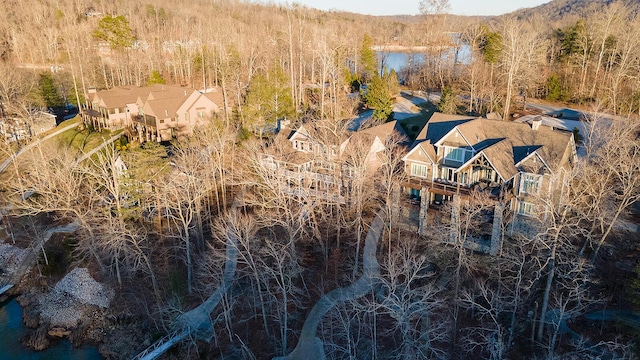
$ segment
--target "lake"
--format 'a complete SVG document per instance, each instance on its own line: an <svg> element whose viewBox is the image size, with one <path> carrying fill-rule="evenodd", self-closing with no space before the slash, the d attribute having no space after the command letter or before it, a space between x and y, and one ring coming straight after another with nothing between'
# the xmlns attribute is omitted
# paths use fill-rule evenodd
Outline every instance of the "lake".
<svg viewBox="0 0 640 360"><path fill-rule="evenodd" d="M39 352L33 351L23 346L20 342L20 338L24 336L28 331L22 322L22 308L14 298L6 302L0 304L0 359L5 360L57 360L61 359L70 360L97 360L101 358L97 348L93 346L83 346L75 350L68 340L62 340L53 342L50 348Z"/></svg>
<svg viewBox="0 0 640 360"><path fill-rule="evenodd" d="M398 74L400 74L402 69L407 67L409 65L419 65L423 63L427 54L422 52L395 52L377 51L376 54L380 64L390 70L393 69ZM442 54L443 59L446 60L455 57L455 62L458 64L469 64L471 57L471 47L468 45L462 45L456 55L454 48L452 48Z"/></svg>

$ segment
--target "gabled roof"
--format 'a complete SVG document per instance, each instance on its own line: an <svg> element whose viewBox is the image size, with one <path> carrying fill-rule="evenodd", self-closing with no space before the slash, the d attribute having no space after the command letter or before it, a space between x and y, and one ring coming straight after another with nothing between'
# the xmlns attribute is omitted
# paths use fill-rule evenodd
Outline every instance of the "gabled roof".
<svg viewBox="0 0 640 360"><path fill-rule="evenodd" d="M346 137L341 132L337 134L330 129L321 126L317 123L308 123L300 126L289 138L290 141L297 140L310 141L327 146L336 146L343 142Z"/></svg>
<svg viewBox="0 0 640 360"><path fill-rule="evenodd" d="M414 144L428 139L433 145L441 139L457 126L475 119L475 117L434 113L420 132L416 138Z"/></svg>
<svg viewBox="0 0 640 360"><path fill-rule="evenodd" d="M479 118L457 126L460 131L473 145L476 150L490 149L504 141L508 145L511 164L514 166L530 153L535 150L540 156L552 169L560 163L571 140L572 134L567 132L555 131L548 127L542 126L535 130L527 124Z"/></svg>
<svg viewBox="0 0 640 360"><path fill-rule="evenodd" d="M208 88L206 92L204 92L204 96L205 96L213 102L219 107L222 108L224 104L224 99L223 97L222 88L218 86L215 87L209 90Z"/></svg>
<svg viewBox="0 0 640 360"><path fill-rule="evenodd" d="M412 150L405 156L405 160L411 160L422 161L416 153L419 149L435 160L435 149L433 144L440 142L449 134L457 131L472 148L476 151L476 155L458 169L464 168L480 156L484 156L504 180L508 180L519 171L520 164L534 153L544 164L548 169L552 170L561 165L568 147L573 141L571 133L556 131L546 126L540 126L535 130L527 124L462 116L435 113L420 133L415 142Z"/></svg>
<svg viewBox="0 0 640 360"><path fill-rule="evenodd" d="M389 145L388 140L395 140L399 143L403 143L406 138L406 134L400 125L395 121L391 121L386 123L359 131L356 132L343 142L340 147L341 152L350 151L363 151L357 148L368 144L370 154L371 153L376 153L385 149L385 147ZM393 139L391 138L397 135L397 139ZM353 144L357 142L357 146Z"/></svg>
<svg viewBox="0 0 640 360"><path fill-rule="evenodd" d="M411 160L415 161L431 163L433 164L437 163L437 155L434 146L427 140L419 143L404 156L403 159L404 161Z"/></svg>
<svg viewBox="0 0 640 360"><path fill-rule="evenodd" d="M395 135L406 138L406 134L403 129L396 120L372 127L356 132L357 133L368 134L376 136L380 138L383 142L392 136Z"/></svg>
<svg viewBox="0 0 640 360"><path fill-rule="evenodd" d="M139 98L145 101L149 99L151 100L166 99L176 97L183 97L194 91L192 89L160 84L141 87L129 86L123 86L115 87L109 90L99 91L92 95L92 102L98 102L103 106L107 108L119 108L124 107L128 104L135 104Z"/></svg>

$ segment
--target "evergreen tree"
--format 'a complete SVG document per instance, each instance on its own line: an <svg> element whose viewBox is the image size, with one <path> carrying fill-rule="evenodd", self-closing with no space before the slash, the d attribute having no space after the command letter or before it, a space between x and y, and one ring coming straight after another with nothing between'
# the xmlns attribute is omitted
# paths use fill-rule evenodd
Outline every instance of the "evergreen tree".
<svg viewBox="0 0 640 360"><path fill-rule="evenodd" d="M438 104L438 111L443 113L452 114L456 114L459 103L457 96L451 87L452 86L445 86L443 90L442 89L442 94L440 100Z"/></svg>
<svg viewBox="0 0 640 360"><path fill-rule="evenodd" d="M165 84L165 81L161 74L157 70L153 70L151 74L147 80L147 84L149 85L158 84Z"/></svg>
<svg viewBox="0 0 640 360"><path fill-rule="evenodd" d="M372 48L373 44L373 39L367 34L365 34L363 39L362 46L360 52L360 59L362 78L362 82L367 83L377 74L377 61L375 53Z"/></svg>
<svg viewBox="0 0 640 360"><path fill-rule="evenodd" d="M64 101L63 97L59 93L57 85L55 81L51 75L47 73L42 73L39 77L39 94L45 106L49 108L58 108L64 106Z"/></svg>
<svg viewBox="0 0 640 360"><path fill-rule="evenodd" d="M391 96L395 96L400 93L400 88L397 74L393 68L388 74L385 68L384 78L387 85L388 91Z"/></svg>
<svg viewBox="0 0 640 360"><path fill-rule="evenodd" d="M484 30L484 34L481 39L480 44L480 49L484 59L488 64L493 64L497 63L500 58L502 52L503 44L502 37L499 33L490 31L485 28Z"/></svg>
<svg viewBox="0 0 640 360"><path fill-rule="evenodd" d="M564 100L565 95L563 91L561 81L557 74L552 74L547 80L546 85L546 89L547 93L545 99L551 101Z"/></svg>
<svg viewBox="0 0 640 360"><path fill-rule="evenodd" d="M295 112L291 95L291 91L288 85L290 83L284 71L278 67L264 74L258 74L252 80L247 95L245 103L245 115L259 123L265 122L273 124L279 119L293 116Z"/></svg>
<svg viewBox="0 0 640 360"><path fill-rule="evenodd" d="M386 81L376 74L374 74L363 96L364 102L369 108L374 110L372 117L376 120L386 120L391 116L393 109L393 99L389 92L388 85Z"/></svg>
<svg viewBox="0 0 640 360"><path fill-rule="evenodd" d="M123 15L115 16L107 15L99 21L97 29L94 30L93 35L96 38L109 42L111 48L114 49L131 47L135 40L132 30L127 19Z"/></svg>

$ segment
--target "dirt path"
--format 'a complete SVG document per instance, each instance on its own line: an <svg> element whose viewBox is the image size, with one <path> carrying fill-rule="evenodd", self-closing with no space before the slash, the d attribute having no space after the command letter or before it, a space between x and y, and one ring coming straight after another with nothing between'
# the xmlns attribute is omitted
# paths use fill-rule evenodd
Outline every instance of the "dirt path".
<svg viewBox="0 0 640 360"><path fill-rule="evenodd" d="M309 313L304 323L298 343L295 349L288 355L284 357L277 357L272 360L295 360L326 359L322 341L316 337L317 329L324 316L335 306L340 303L349 300L353 300L363 296L368 293L379 279L380 269L376 256L377 244L384 227L383 212L381 209L372 223L365 239L365 244L363 254L363 274L358 280L348 287L338 288L333 290L321 297Z"/></svg>

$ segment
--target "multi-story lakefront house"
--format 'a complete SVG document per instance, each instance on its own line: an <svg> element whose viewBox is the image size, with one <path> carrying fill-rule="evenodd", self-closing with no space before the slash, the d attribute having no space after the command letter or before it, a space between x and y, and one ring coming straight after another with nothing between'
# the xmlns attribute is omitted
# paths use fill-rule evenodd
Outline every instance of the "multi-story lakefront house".
<svg viewBox="0 0 640 360"><path fill-rule="evenodd" d="M261 156L261 165L268 171L270 176L280 188L280 191L303 198L311 197L324 199L328 201L343 203L349 196L349 192L353 185L352 181L362 172L374 173L385 160L383 154L390 144L389 140L404 138L404 132L398 123L394 121L346 135L339 132L337 133L312 123L302 125L296 130L285 128L280 131L272 143Z"/></svg>
<svg viewBox="0 0 640 360"><path fill-rule="evenodd" d="M216 88L204 93L188 88L158 84L144 87L116 87L112 89L90 93L88 97L89 105L81 112L84 122L96 129L104 129L115 130L126 128L132 137L140 142L151 141L166 141L178 136L190 134L196 126L206 122L221 112L222 106L222 98L221 91Z"/></svg>
<svg viewBox="0 0 640 360"><path fill-rule="evenodd" d="M428 204L440 204L451 199L455 196L465 196L475 189L489 192L492 197L505 203L517 214L530 215L536 213L536 204L534 198L560 188L559 179L556 175L575 161L576 153L573 133L558 130L542 125L540 121L534 121L530 124L435 113L417 137L411 149L404 157L405 169L409 179L405 185L414 197L427 197Z"/></svg>

